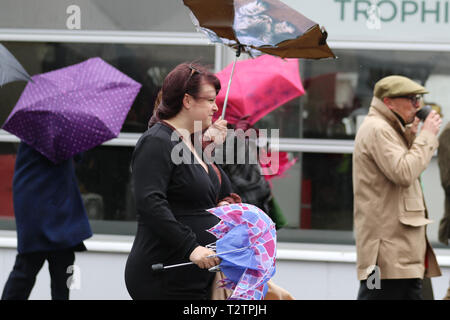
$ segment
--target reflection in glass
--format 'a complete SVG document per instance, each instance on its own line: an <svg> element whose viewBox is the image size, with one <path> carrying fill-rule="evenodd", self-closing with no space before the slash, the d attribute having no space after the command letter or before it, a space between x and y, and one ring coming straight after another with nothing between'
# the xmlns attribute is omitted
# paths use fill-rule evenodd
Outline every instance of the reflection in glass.
<svg viewBox="0 0 450 320"><path fill-rule="evenodd" d="M12 52L28 71L32 75L46 72L84 61L89 58L98 56L143 85L130 110L121 131L128 132L143 133L147 128L148 121L152 114L154 102L164 79L168 72L181 62L188 61L196 61L214 68L214 47L209 46L112 44L4 42L5 47ZM107 226L93 223L93 232L117 233L116 225L112 226L109 222L120 221L134 221L136 216L130 181L130 161L134 147L99 146L83 153L83 158L75 167L81 193L91 222L108 221ZM13 230L12 183L16 149L14 144L0 143L0 203L0 224L6 221L10 222L4 228ZM0 87L0 122L3 123L17 102L26 84L22 82L16 82ZM135 229L135 222L130 227L123 232L132 233Z"/></svg>
<svg viewBox="0 0 450 320"><path fill-rule="evenodd" d="M12 185L16 155L18 148L18 143L0 143L0 221L14 221L13 196Z"/></svg>
<svg viewBox="0 0 450 320"><path fill-rule="evenodd" d="M426 52L385 51L381 50L372 51L366 50L334 50L339 59L318 61L308 60L300 60L300 71L302 82L306 91L305 95L284 105L261 120L255 125L260 128L267 127L280 129L280 136L284 138L350 139L354 139L357 128L368 112L373 95L373 86L380 78L392 74L404 75L415 80L430 89L432 100L438 99L437 103L447 105L447 100L441 100L447 96L444 83L448 81L450 74L450 53Z"/></svg>
<svg viewBox="0 0 450 320"><path fill-rule="evenodd" d="M5 47L16 57L31 75L47 72L81 62L93 57L100 57L105 61L138 82L143 86L135 100L122 128L122 132L142 132L146 130L148 121L152 113L156 96L161 87L163 79L170 70L180 63L186 61L197 61L213 68L214 64L214 47L204 46L151 45L71 43L38 43L4 42ZM0 100L0 120L2 124L19 98L25 84L20 82L5 85L0 88L0 95L6 99Z"/></svg>
<svg viewBox="0 0 450 320"><path fill-rule="evenodd" d="M280 129L280 138L353 139L358 125L367 113L373 93L373 85L380 78L388 74L403 74L424 84L431 93L429 102L435 102L442 106L444 116L450 114L448 96L450 73L450 53L399 51L335 50L339 59L315 61L300 60L300 71L306 91L306 95L293 100L272 112L256 123L255 127L263 129ZM121 132L143 133L146 129L156 95L167 72L180 62L194 60L214 66L214 48L198 46L133 45L117 44L33 43L3 42L5 46L15 55L27 71L32 75L80 62L90 57L98 56L144 85L129 114ZM272 180L274 194L290 225L283 229L301 232L323 230L334 230L351 231L353 223L353 196L351 180L351 154L293 153L290 157L298 157L298 162L281 178ZM133 225L123 233L135 230L135 214L130 183L129 165L133 147L100 146L84 153L83 161L76 166L78 181L94 232L114 233L129 221ZM13 222L12 197L12 180L17 144L2 142L0 148L0 224L6 221ZM8 84L0 88L0 123L4 121L26 85L22 82ZM14 229L12 222L8 228Z"/></svg>
<svg viewBox="0 0 450 320"><path fill-rule="evenodd" d="M337 154L295 153L290 156L299 158L298 163L285 173L285 177L273 179L274 197L279 201L281 208L289 223L286 228L299 228L303 230L334 230L351 231L353 227L353 200L352 177L352 154Z"/></svg>

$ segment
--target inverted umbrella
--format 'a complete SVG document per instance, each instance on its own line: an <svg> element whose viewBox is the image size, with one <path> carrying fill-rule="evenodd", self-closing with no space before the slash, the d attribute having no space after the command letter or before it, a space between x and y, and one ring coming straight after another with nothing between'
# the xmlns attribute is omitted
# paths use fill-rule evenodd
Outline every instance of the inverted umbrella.
<svg viewBox="0 0 450 320"><path fill-rule="evenodd" d="M193 21L197 28L208 36L211 41L224 44L236 48L240 46L246 52L257 55L264 53L272 54L285 58L304 58L317 59L335 56L326 43L327 33L321 30L318 24L282 2L278 0L183 0L184 4L193 12Z"/></svg>
<svg viewBox="0 0 450 320"><path fill-rule="evenodd" d="M287 102L299 96L303 95L305 91L301 82L299 71L298 59L282 59L268 55L264 55L254 59L238 61L234 76L234 80L231 84L227 105L227 112L225 118L229 123L233 124L243 117L248 116L247 121L252 125L267 114ZM216 74L220 81L223 88L228 83L231 76L232 69L234 64L230 64L224 69ZM226 93L221 90L215 99L220 110L215 114L219 115L223 108Z"/></svg>
<svg viewBox="0 0 450 320"><path fill-rule="evenodd" d="M4 124L3 129L15 135L55 163L65 160L80 152L85 151L113 138L117 137L130 108L141 87L140 84L99 58L91 58L81 63L46 73L33 76L34 83L29 82L16 105Z"/></svg>
<svg viewBox="0 0 450 320"><path fill-rule="evenodd" d="M222 220L208 231L217 237L216 246L217 255L221 258L220 269L226 277L222 285L234 291L229 299L256 300L263 300L267 290L267 282L274 276L276 268L275 262L276 258L276 232L275 225L269 217L260 209L256 206L244 203L237 203L209 209L207 210Z"/></svg>
<svg viewBox="0 0 450 320"><path fill-rule="evenodd" d="M27 81L31 80L31 77L23 67L11 53L0 43L0 86L1 86L7 83L16 81L21 80Z"/></svg>
<svg viewBox="0 0 450 320"><path fill-rule="evenodd" d="M212 42L225 44L237 50L235 63L242 50L253 56L266 53L286 58L298 58L319 59L335 56L326 43L327 33L321 30L317 23L307 18L300 13L278 0L183 0L184 4L191 10L193 22L199 30L206 34ZM222 113L223 118L227 105L228 92L230 88L231 75ZM234 64L231 74L233 74Z"/></svg>

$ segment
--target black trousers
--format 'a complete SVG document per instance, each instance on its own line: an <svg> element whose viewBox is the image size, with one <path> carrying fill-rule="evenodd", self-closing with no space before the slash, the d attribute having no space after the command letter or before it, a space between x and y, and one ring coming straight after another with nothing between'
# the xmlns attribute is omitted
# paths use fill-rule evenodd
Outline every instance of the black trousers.
<svg viewBox="0 0 450 320"><path fill-rule="evenodd" d="M51 296L53 300L69 300L69 290L67 281L71 274L67 273L68 267L74 264L75 257L74 250L66 250L46 252L40 252L21 254L17 254L14 267L5 285L2 296L2 300L27 300L33 288L38 273L46 260L48 261L51 284Z"/></svg>
<svg viewBox="0 0 450 320"><path fill-rule="evenodd" d="M423 300L423 279L381 279L380 282L380 289L375 288L371 289L367 286L367 280L361 280L357 300Z"/></svg>

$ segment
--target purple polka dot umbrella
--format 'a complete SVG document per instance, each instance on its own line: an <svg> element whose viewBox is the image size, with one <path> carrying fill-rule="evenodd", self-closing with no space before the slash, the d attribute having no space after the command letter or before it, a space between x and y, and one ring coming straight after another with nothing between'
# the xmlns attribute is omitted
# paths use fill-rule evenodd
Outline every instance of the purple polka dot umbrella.
<svg viewBox="0 0 450 320"><path fill-rule="evenodd" d="M117 137L134 100L141 88L140 84L107 63L98 57L89 59L81 63L31 77L33 81L28 83L18 102L4 124L3 129L15 135L55 163L68 159L76 154L90 149L108 140Z"/></svg>

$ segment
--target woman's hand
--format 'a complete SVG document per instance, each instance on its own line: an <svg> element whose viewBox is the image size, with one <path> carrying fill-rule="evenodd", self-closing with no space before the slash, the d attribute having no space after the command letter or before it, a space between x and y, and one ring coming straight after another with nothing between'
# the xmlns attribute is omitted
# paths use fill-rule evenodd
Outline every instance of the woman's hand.
<svg viewBox="0 0 450 320"><path fill-rule="evenodd" d="M202 246L199 246L194 249L190 255L189 259L196 264L199 268L204 269L208 269L213 267L219 264L220 263L220 259L216 256L212 257L207 257L215 254L216 253L212 250Z"/></svg>
<svg viewBox="0 0 450 320"><path fill-rule="evenodd" d="M215 143L217 145L223 144L226 138L227 134L227 121L220 117L204 132L203 136L203 140L206 141L211 141Z"/></svg>

